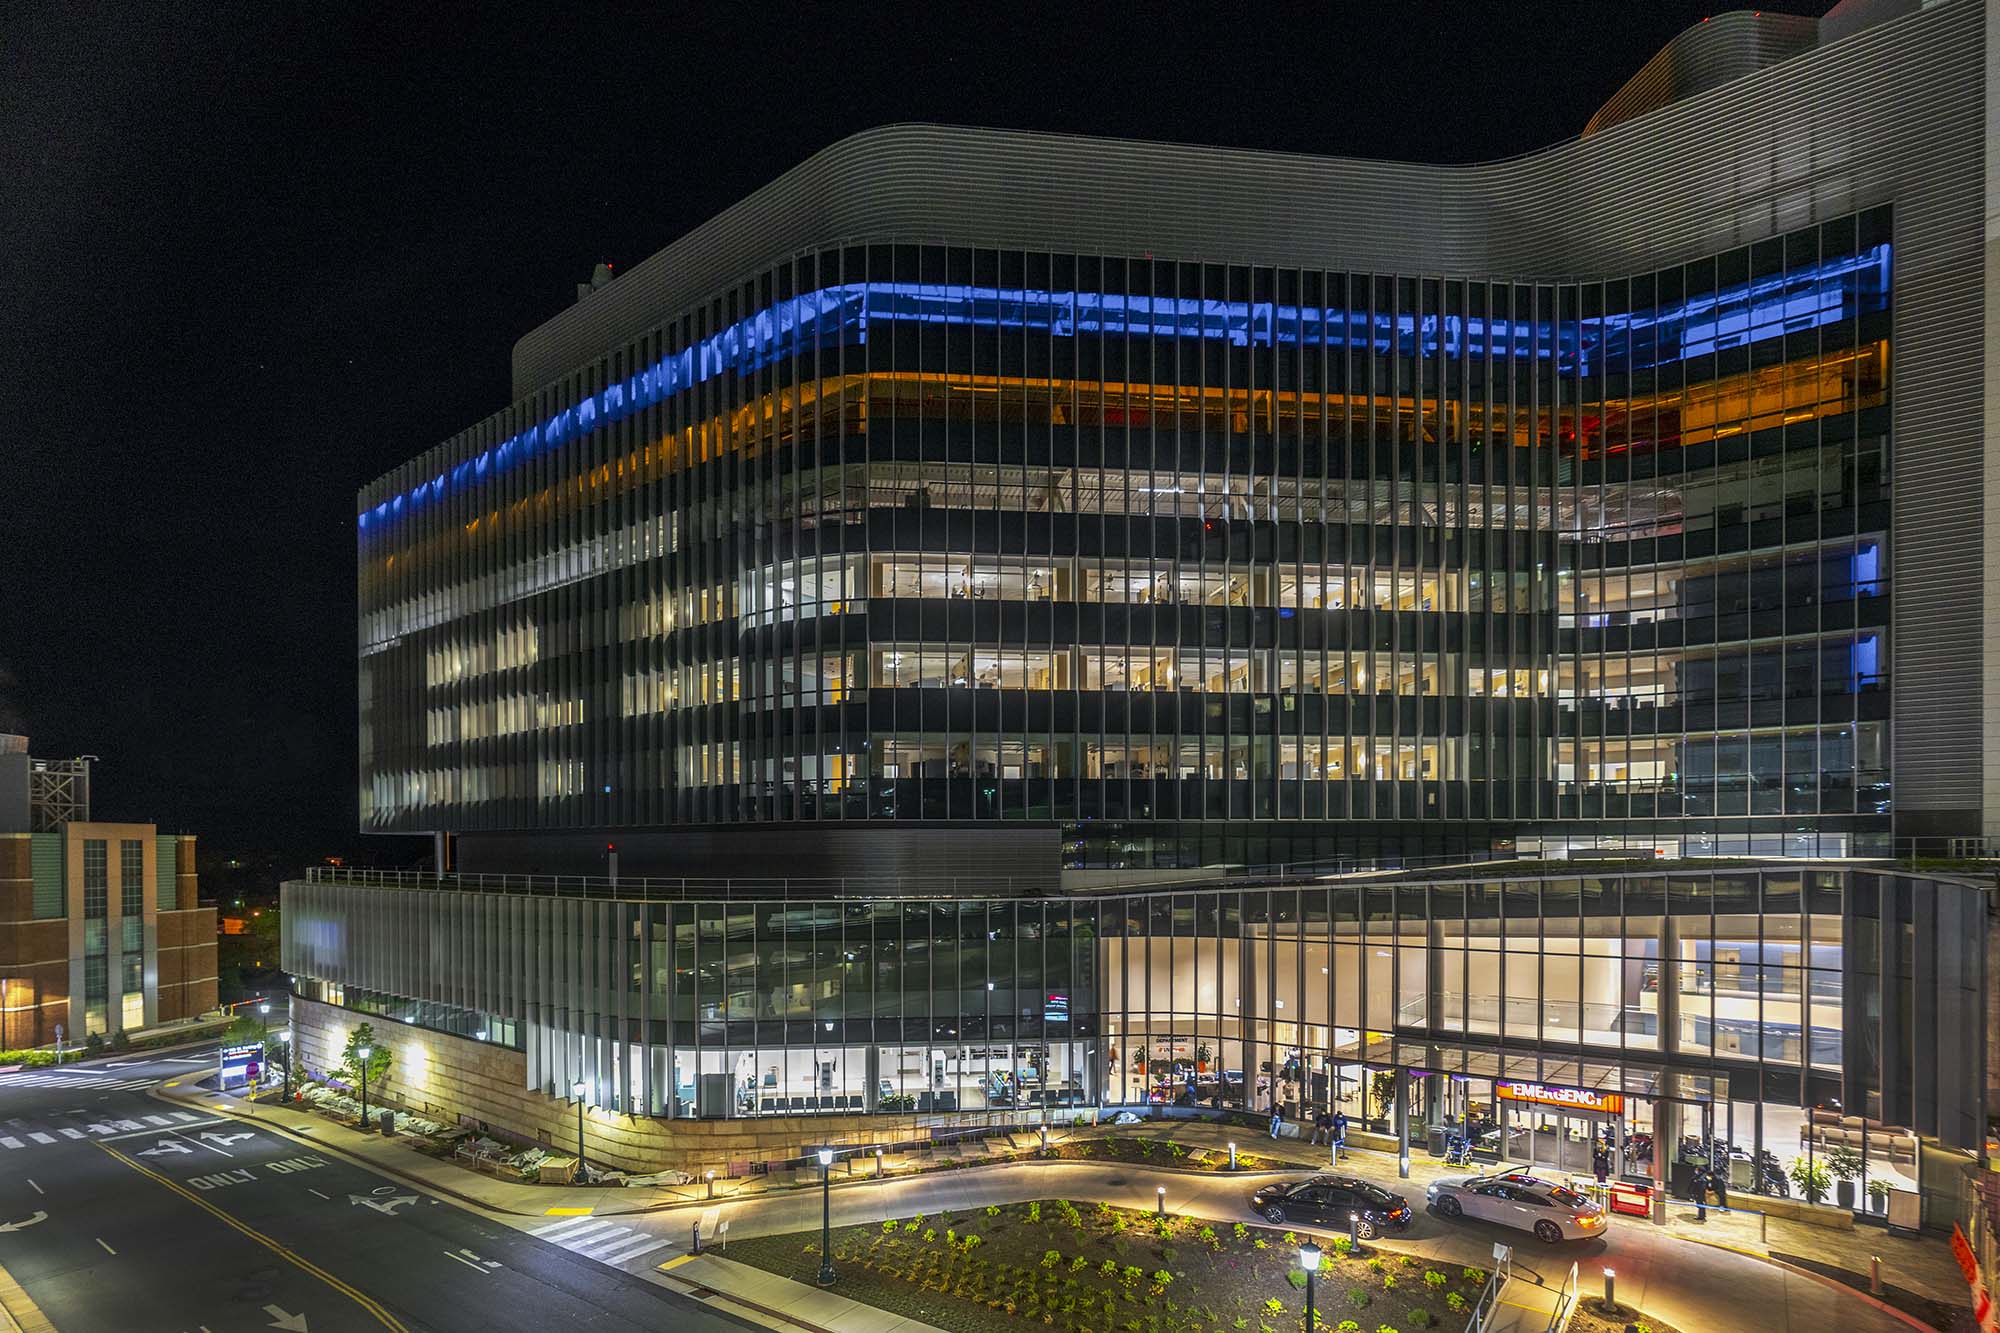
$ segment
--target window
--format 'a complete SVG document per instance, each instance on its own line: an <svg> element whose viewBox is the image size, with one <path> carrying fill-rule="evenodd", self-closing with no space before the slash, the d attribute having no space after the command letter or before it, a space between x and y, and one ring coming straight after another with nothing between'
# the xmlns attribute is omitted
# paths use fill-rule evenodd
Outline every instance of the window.
<svg viewBox="0 0 2000 1333"><path fill-rule="evenodd" d="M121 844L121 912L124 917L135 920L143 916L143 843L137 840L123 840Z"/></svg>
<svg viewBox="0 0 2000 1333"><path fill-rule="evenodd" d="M83 884L84 914L87 920L102 920L106 918L108 909L108 879L107 842L101 839L85 839L84 844Z"/></svg>

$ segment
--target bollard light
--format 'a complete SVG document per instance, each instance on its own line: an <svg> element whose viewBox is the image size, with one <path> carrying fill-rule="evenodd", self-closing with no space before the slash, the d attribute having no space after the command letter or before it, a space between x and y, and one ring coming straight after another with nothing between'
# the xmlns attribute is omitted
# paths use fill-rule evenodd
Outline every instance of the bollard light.
<svg viewBox="0 0 2000 1333"><path fill-rule="evenodd" d="M1229 1157L1229 1170L1233 1172L1238 1169L1237 1154L1237 1144L1232 1141L1228 1143Z"/></svg>
<svg viewBox="0 0 2000 1333"><path fill-rule="evenodd" d="M1350 1254L1359 1255L1361 1251L1360 1241L1358 1232L1359 1218L1358 1211L1351 1211L1349 1217L1350 1229L1349 1233L1350 1245Z"/></svg>
<svg viewBox="0 0 2000 1333"><path fill-rule="evenodd" d="M876 1176L879 1180L883 1176L884 1162L884 1149L878 1146L874 1151L877 1167Z"/></svg>
<svg viewBox="0 0 2000 1333"><path fill-rule="evenodd" d="M707 1198L712 1200L714 1196L714 1188L715 1172L712 1168L705 1172L705 1178L707 1189Z"/></svg>
<svg viewBox="0 0 2000 1333"><path fill-rule="evenodd" d="M1309 1240L1299 1248L1299 1264L1305 1275L1304 1328L1310 1333L1315 1328L1314 1297L1314 1280L1321 1264L1322 1250Z"/></svg>
<svg viewBox="0 0 2000 1333"><path fill-rule="evenodd" d="M1157 1187L1156 1198L1156 1215L1161 1218L1165 1218L1165 1208L1164 1203L1166 1190L1164 1186Z"/></svg>
<svg viewBox="0 0 2000 1333"><path fill-rule="evenodd" d="M1615 1272L1612 1268L1606 1267L1602 1271L1605 1306L1610 1312L1616 1313L1618 1309L1615 1292Z"/></svg>
<svg viewBox="0 0 2000 1333"><path fill-rule="evenodd" d="M578 1153L577 1175L580 1181L585 1178L584 1100L588 1090L588 1085L584 1080L578 1079L571 1084L571 1093L577 1104L577 1131Z"/></svg>

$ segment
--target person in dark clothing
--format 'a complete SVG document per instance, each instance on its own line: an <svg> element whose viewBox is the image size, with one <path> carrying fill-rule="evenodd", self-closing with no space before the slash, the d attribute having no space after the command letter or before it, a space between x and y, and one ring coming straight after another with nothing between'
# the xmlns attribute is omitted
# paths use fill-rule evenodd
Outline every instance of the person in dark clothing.
<svg viewBox="0 0 2000 1333"><path fill-rule="evenodd" d="M1726 1213L1730 1211L1726 1189L1726 1169L1710 1167L1707 1172L1707 1183L1714 1193L1719 1210Z"/></svg>
<svg viewBox="0 0 2000 1333"><path fill-rule="evenodd" d="M1601 1186L1607 1183L1611 1165L1611 1153L1600 1143L1595 1146L1593 1154L1593 1169L1597 1181Z"/></svg>
<svg viewBox="0 0 2000 1333"><path fill-rule="evenodd" d="M1269 1136L1273 1139L1277 1138L1283 1122L1283 1113L1275 1092L1271 1097L1269 1106L1270 1116Z"/></svg>
<svg viewBox="0 0 2000 1333"><path fill-rule="evenodd" d="M1344 1112L1336 1112L1333 1118L1332 1127L1334 1144L1344 1148L1348 1124L1348 1119Z"/></svg>

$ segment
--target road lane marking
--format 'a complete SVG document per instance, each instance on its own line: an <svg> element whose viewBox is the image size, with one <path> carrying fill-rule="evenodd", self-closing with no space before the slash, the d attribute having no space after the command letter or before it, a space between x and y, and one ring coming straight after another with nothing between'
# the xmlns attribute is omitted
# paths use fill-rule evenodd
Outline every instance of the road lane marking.
<svg viewBox="0 0 2000 1333"><path fill-rule="evenodd" d="M172 1118L183 1123L191 1123L199 1120L201 1118L192 1113L184 1111L176 1111L171 1113Z"/></svg>
<svg viewBox="0 0 2000 1333"><path fill-rule="evenodd" d="M99 1236L96 1241L104 1250L109 1255L116 1256L117 1251Z"/></svg>
<svg viewBox="0 0 2000 1333"><path fill-rule="evenodd" d="M82 1131L67 1127L63 1127L58 1129L58 1133L65 1137L73 1140L85 1137Z"/></svg>
<svg viewBox="0 0 2000 1333"><path fill-rule="evenodd" d="M546 1210L544 1216L557 1217L586 1216L591 1214L595 1210L590 1207L553 1207Z"/></svg>
<svg viewBox="0 0 2000 1333"><path fill-rule="evenodd" d="M0 1136L0 1145L10 1150L19 1149L24 1146L19 1139L11 1136Z"/></svg>
<svg viewBox="0 0 2000 1333"><path fill-rule="evenodd" d="M28 1185L35 1190L38 1195L45 1195L45 1192L34 1179L28 1177L27 1181Z"/></svg>
<svg viewBox="0 0 2000 1333"><path fill-rule="evenodd" d="M142 1117L147 1123L162 1127L169 1126L171 1122L164 1115L146 1115Z"/></svg>
<svg viewBox="0 0 2000 1333"><path fill-rule="evenodd" d="M161 1131L145 1129L134 1124L132 1129L136 1132L122 1133L104 1133L101 1142L118 1142L138 1138L155 1140L163 1142L168 1141L161 1136ZM216 1125L230 1123L222 1120L207 1120L196 1122L201 1125ZM92 1132L99 1132L100 1125L90 1126ZM195 1126L184 1126L179 1128L191 1128ZM106 1125L105 1129L112 1128Z"/></svg>
<svg viewBox="0 0 2000 1333"><path fill-rule="evenodd" d="M614 1224L598 1219L572 1219L529 1229L530 1233L539 1237L552 1237L564 1233L579 1235L601 1230Z"/></svg>
<svg viewBox="0 0 2000 1333"><path fill-rule="evenodd" d="M670 1245L671 1241L641 1232L638 1237L619 1249L601 1253L591 1256L606 1264L621 1264Z"/></svg>
<svg viewBox="0 0 2000 1333"><path fill-rule="evenodd" d="M38 1307L4 1267L0 1267L0 1308L23 1333L55 1333L54 1327Z"/></svg>
<svg viewBox="0 0 2000 1333"><path fill-rule="evenodd" d="M28 1135L29 1139L39 1144L52 1145L56 1142L55 1138L46 1133L38 1131L31 1131Z"/></svg>
<svg viewBox="0 0 2000 1333"><path fill-rule="evenodd" d="M322 1193L316 1189L309 1187L308 1192L320 1197L322 1200L331 1201L330 1196Z"/></svg>
<svg viewBox="0 0 2000 1333"><path fill-rule="evenodd" d="M226 1211L168 1177L138 1162L117 1149L101 1141L96 1144L101 1150L136 1172L144 1175L215 1217L236 1231L268 1249L348 1297L385 1327L397 1333L409 1333L408 1329L376 1301L274 1239L263 1234Z"/></svg>

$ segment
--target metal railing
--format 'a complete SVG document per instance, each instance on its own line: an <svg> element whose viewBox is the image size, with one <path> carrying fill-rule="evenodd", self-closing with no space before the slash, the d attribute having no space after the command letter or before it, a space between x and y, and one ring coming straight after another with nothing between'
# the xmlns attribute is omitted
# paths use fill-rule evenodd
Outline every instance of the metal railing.
<svg viewBox="0 0 2000 1333"><path fill-rule="evenodd" d="M1494 1248L1495 1265L1473 1308L1465 1333L1484 1333L1498 1316L1501 1292L1511 1277L1511 1247L1497 1244Z"/></svg>
<svg viewBox="0 0 2000 1333"><path fill-rule="evenodd" d="M1545 1333L1566 1333L1580 1298L1578 1287L1578 1263L1573 1261L1550 1315Z"/></svg>
<svg viewBox="0 0 2000 1333"><path fill-rule="evenodd" d="M990 899L1055 894L1055 885L1048 880L998 876L770 878L671 878L433 872L421 870L371 870L319 865L307 868L306 879L312 883L384 888L437 889L515 895L625 901L812 901L842 899Z"/></svg>

